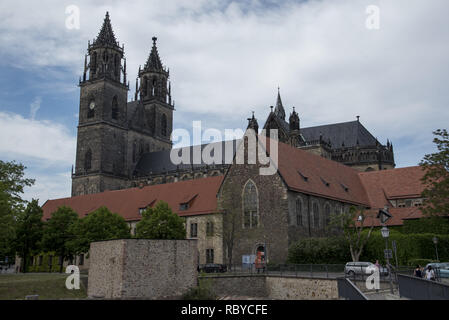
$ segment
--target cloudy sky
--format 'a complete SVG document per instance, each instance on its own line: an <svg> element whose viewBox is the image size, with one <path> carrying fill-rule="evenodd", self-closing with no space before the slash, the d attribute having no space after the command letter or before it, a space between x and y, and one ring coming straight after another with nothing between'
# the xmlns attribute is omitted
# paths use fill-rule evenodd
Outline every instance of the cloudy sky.
<svg viewBox="0 0 449 320"><path fill-rule="evenodd" d="M26 189L26 199L39 198L41 203L48 199L70 196L70 173L75 157L79 96L78 80L81 75L88 41L96 37L101 27L105 12L109 11L116 37L125 47L131 88L129 98L133 96L135 79L139 65L145 63L151 47L151 38L157 35L159 52L164 65L170 68L172 91L176 104L174 127L191 130L193 120L201 120L203 128L245 128L252 110L262 126L275 99L278 85L288 114L295 107L299 113L302 127L355 120L358 114L362 122L383 144L389 138L395 146L395 159L398 167L416 165L426 153L433 152L432 131L438 128L447 128L449 117L449 22L447 15L449 4L448 0L390 0L214 1L79 1L43 0L37 1L1 0L0 8L0 159L20 161L27 166L26 175L36 179L36 185ZM80 13L80 28L67 28L66 21L69 16L66 12L68 6L76 6ZM379 7L379 29L367 28L372 11L367 13L367 6Z"/></svg>

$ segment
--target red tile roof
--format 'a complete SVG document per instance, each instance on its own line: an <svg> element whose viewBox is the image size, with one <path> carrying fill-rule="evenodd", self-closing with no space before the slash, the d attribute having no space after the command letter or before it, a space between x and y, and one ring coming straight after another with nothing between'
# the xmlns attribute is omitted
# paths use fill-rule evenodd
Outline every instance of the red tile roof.
<svg viewBox="0 0 449 320"><path fill-rule="evenodd" d="M141 188L133 188L72 197L53 200L48 200L43 206L44 215L43 220L50 219L52 213L56 211L59 207L64 205L70 207L82 217L105 205L109 210L122 216L128 221L136 221L141 219L139 212L140 209L160 200L167 202L174 212L181 216L186 216L207 214L216 212L217 204L217 200L216 195L223 178L222 176L190 180L172 183L148 186ZM191 198L195 197L194 201L190 201L190 207L186 210L180 212L180 204L193 199Z"/></svg>
<svg viewBox="0 0 449 320"><path fill-rule="evenodd" d="M292 147L286 144L278 142L278 166L280 174L290 190L328 198L358 205L369 206L369 202L365 188L358 175L359 172L354 169L337 162L322 157L304 150ZM264 145L264 139L260 140ZM270 149L268 144L268 150Z"/></svg>
<svg viewBox="0 0 449 320"><path fill-rule="evenodd" d="M279 171L285 182L291 190L364 206L371 208L365 213L372 217L367 220L371 225L371 218L375 226L381 225L376 217L379 208L383 208L387 203L390 207L390 212L393 216L386 225L402 225L404 219L416 219L422 217L420 209L416 207L398 208L392 208L388 200L401 199L419 198L424 188L421 179L424 174L423 170L418 166L370 172L361 172L337 162L329 160L304 150L295 148L283 143L278 143ZM264 144L263 136L260 141ZM271 149L268 144L267 149Z"/></svg>
<svg viewBox="0 0 449 320"><path fill-rule="evenodd" d="M388 202L388 200L401 199L419 198L424 188L421 179L425 172L418 166L411 167L399 168L396 169L358 173L367 192L370 202L370 206L373 208L383 208Z"/></svg>

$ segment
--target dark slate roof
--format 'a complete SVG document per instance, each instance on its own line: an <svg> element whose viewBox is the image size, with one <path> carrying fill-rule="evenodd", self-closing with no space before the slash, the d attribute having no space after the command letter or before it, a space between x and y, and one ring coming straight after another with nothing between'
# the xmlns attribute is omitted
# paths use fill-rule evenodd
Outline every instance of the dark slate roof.
<svg viewBox="0 0 449 320"><path fill-rule="evenodd" d="M318 140L321 132L324 141L330 140L333 148L340 148L344 142L344 147L352 147L356 146L358 141L359 146L376 146L376 140L368 130L358 121L351 121L342 123L332 124L305 128L301 128L301 133L307 141Z"/></svg>
<svg viewBox="0 0 449 320"><path fill-rule="evenodd" d="M173 164L170 158L171 150L165 150L163 151L144 153L139 160L137 164L134 172L136 176L146 176L152 174L161 174L170 171L188 169L192 168L192 165L188 164L183 164L177 165ZM237 144L239 140L228 140L230 141L225 141L208 144L204 144L199 146L192 146L181 148L173 149L173 152L178 152L179 156L184 152L188 150L190 151L190 163L193 163L193 149L201 147L202 151L206 146L210 146L211 150L218 147L221 143L222 151L222 162L215 165L228 164L232 162L236 149ZM192 164L194 169L199 169L207 167L202 158L200 164ZM226 147L233 151L227 154L226 153Z"/></svg>

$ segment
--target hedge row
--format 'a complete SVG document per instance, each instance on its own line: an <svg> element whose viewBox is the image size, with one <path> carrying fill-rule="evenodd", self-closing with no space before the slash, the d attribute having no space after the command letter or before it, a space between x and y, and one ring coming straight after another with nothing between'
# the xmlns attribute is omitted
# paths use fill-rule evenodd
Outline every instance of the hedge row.
<svg viewBox="0 0 449 320"><path fill-rule="evenodd" d="M437 249L440 261L449 261L449 235L429 234L404 234L398 231L391 230L389 240L389 249L392 249L392 241L396 241L398 265L414 265L419 264L423 265L436 260L436 253L435 246L432 240L435 235L438 239ZM332 238L317 238L305 239L295 243L290 246L288 254L288 263L305 264L342 264L352 260L347 242L341 237ZM380 230L374 230L369 240L360 257L360 261L369 261L374 262L378 259L380 263L385 264L384 254L385 244L385 240L381 235ZM396 263L396 257L393 257L392 265Z"/></svg>
<svg viewBox="0 0 449 320"><path fill-rule="evenodd" d="M404 220L404 224L398 231L405 234L432 233L437 234L443 234L441 235L449 234L449 217L429 217L427 218L423 218L415 220Z"/></svg>
<svg viewBox="0 0 449 320"><path fill-rule="evenodd" d="M59 256L55 255L55 253L51 252L47 253L42 253L38 255L36 255L34 260L34 264L28 266L28 272L59 272L60 268L59 263ZM39 262L39 256L42 256L42 262L40 265ZM51 260L51 265L50 262L50 257L52 257Z"/></svg>

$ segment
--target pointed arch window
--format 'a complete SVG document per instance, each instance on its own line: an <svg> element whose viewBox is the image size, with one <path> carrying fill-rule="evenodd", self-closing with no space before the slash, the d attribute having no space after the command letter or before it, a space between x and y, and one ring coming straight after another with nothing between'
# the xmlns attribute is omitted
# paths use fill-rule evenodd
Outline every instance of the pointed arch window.
<svg viewBox="0 0 449 320"><path fill-rule="evenodd" d="M112 102L112 119L117 120L118 120L119 113L117 97L115 95Z"/></svg>
<svg viewBox="0 0 449 320"><path fill-rule="evenodd" d="M313 203L313 225L316 229L317 228L320 226L319 223L319 208L317 202Z"/></svg>
<svg viewBox="0 0 449 320"><path fill-rule="evenodd" d="M161 134L162 136L166 136L167 134L167 118L165 114L162 114L161 121Z"/></svg>
<svg viewBox="0 0 449 320"><path fill-rule="evenodd" d="M156 78L153 78L152 83L152 96L155 96L156 94L157 81Z"/></svg>
<svg viewBox="0 0 449 320"><path fill-rule="evenodd" d="M133 146L133 151L132 156L133 162L136 162L137 156L137 143L138 142L134 141Z"/></svg>
<svg viewBox="0 0 449 320"><path fill-rule="evenodd" d="M92 165L92 152L90 149L86 152L84 160L84 169L87 171L91 169Z"/></svg>
<svg viewBox="0 0 449 320"><path fill-rule="evenodd" d="M254 228L258 227L259 223L258 202L258 194L256 186L252 180L249 180L244 187L243 194L243 228Z"/></svg>
<svg viewBox="0 0 449 320"><path fill-rule="evenodd" d="M324 214L325 222L325 226L328 226L330 223L330 214L331 208L330 210L330 205L327 203L324 208Z"/></svg>
<svg viewBox="0 0 449 320"><path fill-rule="evenodd" d="M296 201L295 211L296 217L296 225L299 226L303 226L302 208L302 200L299 198L297 198Z"/></svg>

